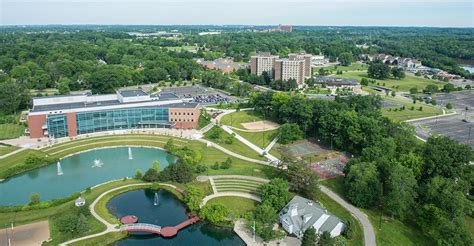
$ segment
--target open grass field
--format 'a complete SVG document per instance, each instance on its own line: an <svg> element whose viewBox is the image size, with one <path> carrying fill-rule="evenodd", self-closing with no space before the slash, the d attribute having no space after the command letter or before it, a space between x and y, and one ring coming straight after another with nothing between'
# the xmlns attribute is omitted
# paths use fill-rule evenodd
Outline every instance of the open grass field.
<svg viewBox="0 0 474 246"><path fill-rule="evenodd" d="M251 110L246 110L248 111L243 111L231 113L223 116L221 120L220 119L220 124L227 125L243 129L245 129L245 127L240 123L246 123L250 122L261 121L263 120L263 116L255 111Z"/></svg>
<svg viewBox="0 0 474 246"><path fill-rule="evenodd" d="M405 106L405 110L398 110L401 108L397 106L393 107L386 107L382 108L382 115L387 117L397 122L413 119L426 117L438 115L442 115L442 109L424 103L420 103L418 100L414 105L412 100L398 97L386 96L382 96L384 100L388 102L392 102L396 104L400 104ZM422 111L419 110L420 107L422 107ZM415 109L411 110L412 106Z"/></svg>
<svg viewBox="0 0 474 246"><path fill-rule="evenodd" d="M235 218L239 218L243 217L246 213L250 212L255 209L255 207L259 204L256 201L249 199L238 197L219 197L211 200L206 204L215 204L219 203L225 205L231 212L232 217Z"/></svg>
<svg viewBox="0 0 474 246"><path fill-rule="evenodd" d="M406 77L400 80L393 79L377 80L375 84L369 84L376 86L378 82L378 85L383 86L385 82L385 87L391 88L396 91L408 92L411 88L415 87L419 90L423 89L428 85L435 85L441 88L445 83L433 81L433 80L407 75ZM337 75L337 77L352 78L356 79L360 82L363 77L369 79L365 71L360 72L349 72Z"/></svg>
<svg viewBox="0 0 474 246"><path fill-rule="evenodd" d="M0 124L0 140L17 138L23 135L24 134L25 126L20 124Z"/></svg>
<svg viewBox="0 0 474 246"><path fill-rule="evenodd" d="M210 130L204 134L204 138L221 146L235 153L251 158L259 160L265 160L265 158L249 147L235 138L231 144L227 140L232 137L231 135L220 128L219 128L215 126ZM209 136L212 136L213 132L214 131L219 131L220 133L218 138L217 139L213 139Z"/></svg>
<svg viewBox="0 0 474 246"><path fill-rule="evenodd" d="M10 153L18 149L19 149L19 147L7 145L4 145L0 144L0 156Z"/></svg>
<svg viewBox="0 0 474 246"><path fill-rule="evenodd" d="M69 245L76 246L89 246L104 245L108 245L112 244L117 241L126 237L127 237L127 233L125 232L110 232L101 236L92 238L85 240L83 240Z"/></svg>
<svg viewBox="0 0 474 246"><path fill-rule="evenodd" d="M377 245L433 245L433 242L422 234L419 229L412 225L400 221L396 219L391 219L383 217L381 227L379 231L380 213L372 209L360 209L367 214L374 228L376 236ZM322 181L323 184L342 197L344 197L344 190L343 183L344 177L338 177L328 180Z"/></svg>
<svg viewBox="0 0 474 246"><path fill-rule="evenodd" d="M324 67L324 69L332 72L339 71L356 71L360 70L361 71L365 71L368 69L368 65L367 64L357 63L352 63L351 65L347 66L340 66L342 65L334 66ZM318 66L317 68L313 68L313 70L317 72L320 68Z"/></svg>
<svg viewBox="0 0 474 246"><path fill-rule="evenodd" d="M264 149L266 147L270 144L270 143L275 137L278 132L278 129L266 131L258 132L249 132L241 131L233 129L236 133L248 140L257 146Z"/></svg>

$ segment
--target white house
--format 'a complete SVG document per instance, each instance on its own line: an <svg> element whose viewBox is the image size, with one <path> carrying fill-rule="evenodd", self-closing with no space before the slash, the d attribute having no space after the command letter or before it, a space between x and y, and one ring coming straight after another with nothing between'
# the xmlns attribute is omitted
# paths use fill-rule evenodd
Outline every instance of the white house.
<svg viewBox="0 0 474 246"><path fill-rule="evenodd" d="M295 196L282 210L279 215L282 226L289 234L293 234L299 238L303 236L305 230L311 227L314 227L317 233L321 234L326 231L330 233L331 237L339 236L343 231L345 227L341 220L324 209L317 203L299 196Z"/></svg>

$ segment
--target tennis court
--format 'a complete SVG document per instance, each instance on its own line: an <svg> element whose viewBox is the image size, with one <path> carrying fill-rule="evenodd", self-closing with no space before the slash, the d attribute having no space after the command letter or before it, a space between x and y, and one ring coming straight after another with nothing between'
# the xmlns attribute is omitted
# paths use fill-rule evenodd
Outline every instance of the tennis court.
<svg viewBox="0 0 474 246"><path fill-rule="evenodd" d="M349 160L346 156L342 154L334 158L320 161L312 163L310 168L318 174L321 178L328 179L333 178L339 176L344 176L343 171L345 166Z"/></svg>
<svg viewBox="0 0 474 246"><path fill-rule="evenodd" d="M299 157L311 155L316 155L321 153L325 150L320 146L312 142L306 141L308 140L302 140L304 141L299 141L292 144L288 146L292 155Z"/></svg>

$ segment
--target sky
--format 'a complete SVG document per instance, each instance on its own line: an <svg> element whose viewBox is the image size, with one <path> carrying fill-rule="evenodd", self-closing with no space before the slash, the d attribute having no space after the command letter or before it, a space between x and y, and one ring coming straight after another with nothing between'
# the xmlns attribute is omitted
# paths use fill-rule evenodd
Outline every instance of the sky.
<svg viewBox="0 0 474 246"><path fill-rule="evenodd" d="M445 27L474 27L474 0L292 0L159 0L0 0L0 25L90 24L125 24L138 25L142 24L155 25L189 24L198 25L210 24L219 25L235 24L252 25L275 25L279 24L333 26L422 26Z"/></svg>

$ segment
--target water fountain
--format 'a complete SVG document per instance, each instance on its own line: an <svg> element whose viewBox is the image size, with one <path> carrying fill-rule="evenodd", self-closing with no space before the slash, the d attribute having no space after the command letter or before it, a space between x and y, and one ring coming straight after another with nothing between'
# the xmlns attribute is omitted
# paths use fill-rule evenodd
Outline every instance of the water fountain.
<svg viewBox="0 0 474 246"><path fill-rule="evenodd" d="M158 195L155 191L154 202L154 206L157 206L159 204Z"/></svg>
<svg viewBox="0 0 474 246"><path fill-rule="evenodd" d="M63 173L60 162L57 162L57 175L63 175Z"/></svg>
<svg viewBox="0 0 474 246"><path fill-rule="evenodd" d="M94 162L94 164L92 166L93 168L98 167L99 167L99 168L103 166L103 162L99 159L95 159Z"/></svg>
<svg viewBox="0 0 474 246"><path fill-rule="evenodd" d="M128 159L131 160L133 159L132 151L130 147L128 147Z"/></svg>

